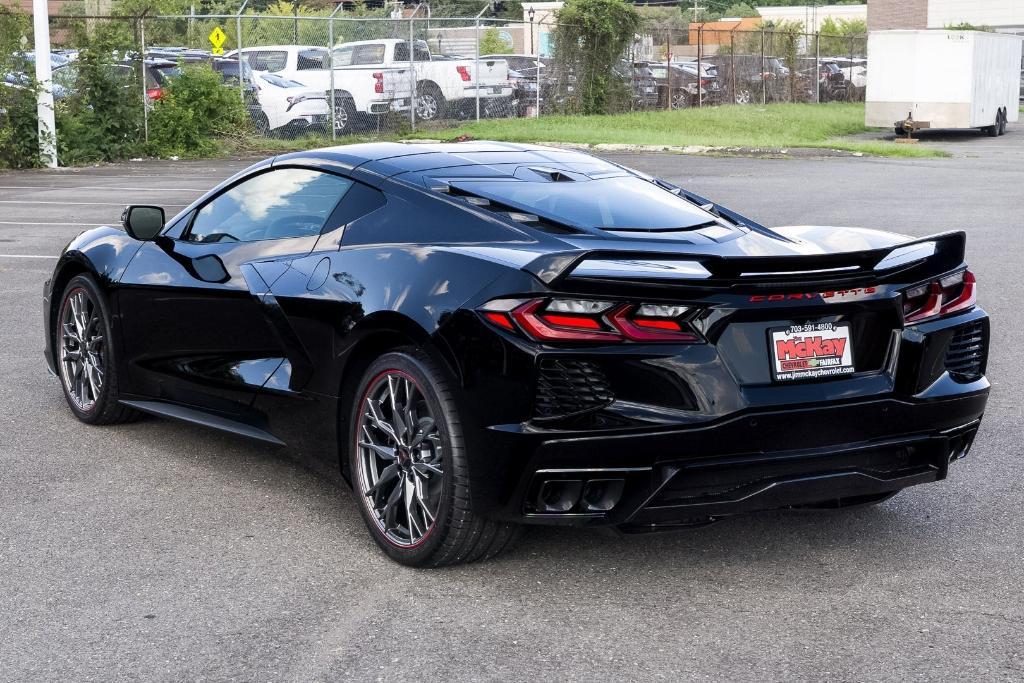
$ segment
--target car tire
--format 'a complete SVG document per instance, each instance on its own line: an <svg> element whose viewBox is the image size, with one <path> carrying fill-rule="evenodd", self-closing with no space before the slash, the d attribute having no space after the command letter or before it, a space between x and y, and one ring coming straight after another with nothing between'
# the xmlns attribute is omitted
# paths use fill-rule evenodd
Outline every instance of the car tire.
<svg viewBox="0 0 1024 683"><path fill-rule="evenodd" d="M690 94L684 90L679 90L672 94L670 103L671 109L676 110L687 109L690 105Z"/></svg>
<svg viewBox="0 0 1024 683"><path fill-rule="evenodd" d="M73 277L64 288L53 329L53 352L58 374L67 404L75 416L84 423L98 425L116 424L136 419L141 415L119 402L119 378L117 372L116 346L113 342L113 331L110 314L103 294L90 276L85 274Z"/></svg>
<svg viewBox="0 0 1024 683"><path fill-rule="evenodd" d="M457 403L446 371L422 350L409 347L384 354L369 366L358 383L348 423L348 463L355 497L364 522L378 546L392 559L407 566L432 567L471 562L494 557L512 546L522 531L520 525L485 519L472 511L468 458Z"/></svg>
<svg viewBox="0 0 1024 683"><path fill-rule="evenodd" d="M1006 131L1007 123L1008 116L1005 110L1001 110L998 116L998 135L1000 136L1004 135Z"/></svg>
<svg viewBox="0 0 1024 683"><path fill-rule="evenodd" d="M264 112L260 112L252 114L253 128L254 132L257 136L264 137L269 137L271 132L270 129L269 120Z"/></svg>
<svg viewBox="0 0 1024 683"><path fill-rule="evenodd" d="M417 90L416 111L416 119L423 121L431 121L443 118L447 105L444 97L440 90L435 86L431 84L424 84L419 86Z"/></svg>
<svg viewBox="0 0 1024 683"><path fill-rule="evenodd" d="M348 96L335 96L334 121L334 130L337 135L347 135L353 133L356 128L356 121L358 114L353 99Z"/></svg>

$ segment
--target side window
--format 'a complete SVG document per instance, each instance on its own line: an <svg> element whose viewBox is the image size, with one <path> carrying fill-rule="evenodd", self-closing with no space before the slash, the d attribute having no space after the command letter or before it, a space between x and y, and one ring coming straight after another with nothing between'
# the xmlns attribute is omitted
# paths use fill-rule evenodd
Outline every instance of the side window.
<svg viewBox="0 0 1024 683"><path fill-rule="evenodd" d="M331 213L352 185L352 181L330 174L309 169L285 168L260 174L245 181L213 199L198 211L186 239L195 242L242 242L311 236L319 234Z"/></svg>
<svg viewBox="0 0 1024 683"><path fill-rule="evenodd" d="M385 48L385 44L364 44L355 46L352 54L351 65L371 65L383 63Z"/></svg>
<svg viewBox="0 0 1024 683"><path fill-rule="evenodd" d="M334 67L349 66L352 64L353 54L353 48L350 46L339 48L334 50L332 57L332 63Z"/></svg>
<svg viewBox="0 0 1024 683"><path fill-rule="evenodd" d="M394 55L392 58L396 61L409 61L409 42L394 43ZM430 51L424 42L418 40L415 44L414 58L418 61L430 61Z"/></svg>

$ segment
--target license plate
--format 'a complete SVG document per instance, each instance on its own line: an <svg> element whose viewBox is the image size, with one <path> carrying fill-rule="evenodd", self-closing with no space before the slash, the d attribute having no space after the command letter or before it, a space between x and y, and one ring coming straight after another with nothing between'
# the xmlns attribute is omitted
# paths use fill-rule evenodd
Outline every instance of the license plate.
<svg viewBox="0 0 1024 683"><path fill-rule="evenodd" d="M821 322L774 329L770 330L769 339L772 364L772 375L775 381L785 381L831 377L855 373L850 325Z"/></svg>
<svg viewBox="0 0 1024 683"><path fill-rule="evenodd" d="M653 87L645 87L644 90L645 93L653 93L655 90L655 88Z"/></svg>

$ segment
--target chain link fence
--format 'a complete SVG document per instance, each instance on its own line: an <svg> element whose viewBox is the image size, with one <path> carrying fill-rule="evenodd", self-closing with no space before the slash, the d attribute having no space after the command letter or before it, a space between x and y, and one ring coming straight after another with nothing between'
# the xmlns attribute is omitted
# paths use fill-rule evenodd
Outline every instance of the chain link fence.
<svg viewBox="0 0 1024 683"><path fill-rule="evenodd" d="M112 56L110 67L121 75L125 104L134 107L147 137L152 107L185 65L206 64L222 75L224 87L236 89L246 108L252 133L269 137L313 136L334 141L352 134L395 133L451 127L470 120L541 116L599 110L606 113L728 105L759 105L781 102L819 103L863 100L867 81L866 36L836 36L785 29L715 31L694 24L689 30L645 29L605 74L585 69L586 50L557 44L557 25L482 18L431 17L423 13L401 18L354 16L343 11L297 9L287 16L243 10L239 14L118 17L59 15L50 18L57 104L76 90L78 56L86 47L102 45ZM32 45L30 29L22 44Z"/></svg>

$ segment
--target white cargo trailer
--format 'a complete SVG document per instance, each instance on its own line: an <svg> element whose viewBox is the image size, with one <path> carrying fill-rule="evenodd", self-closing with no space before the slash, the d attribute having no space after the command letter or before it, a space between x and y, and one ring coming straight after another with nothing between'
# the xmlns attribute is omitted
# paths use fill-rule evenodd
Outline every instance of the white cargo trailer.
<svg viewBox="0 0 1024 683"><path fill-rule="evenodd" d="M1022 37L988 32L944 30L897 30L871 32L868 39L868 61L870 69L866 92L866 125L873 127L894 127L898 133L924 128L966 129L979 128L993 136L1004 133L1007 121L1017 122L1022 48Z"/></svg>

